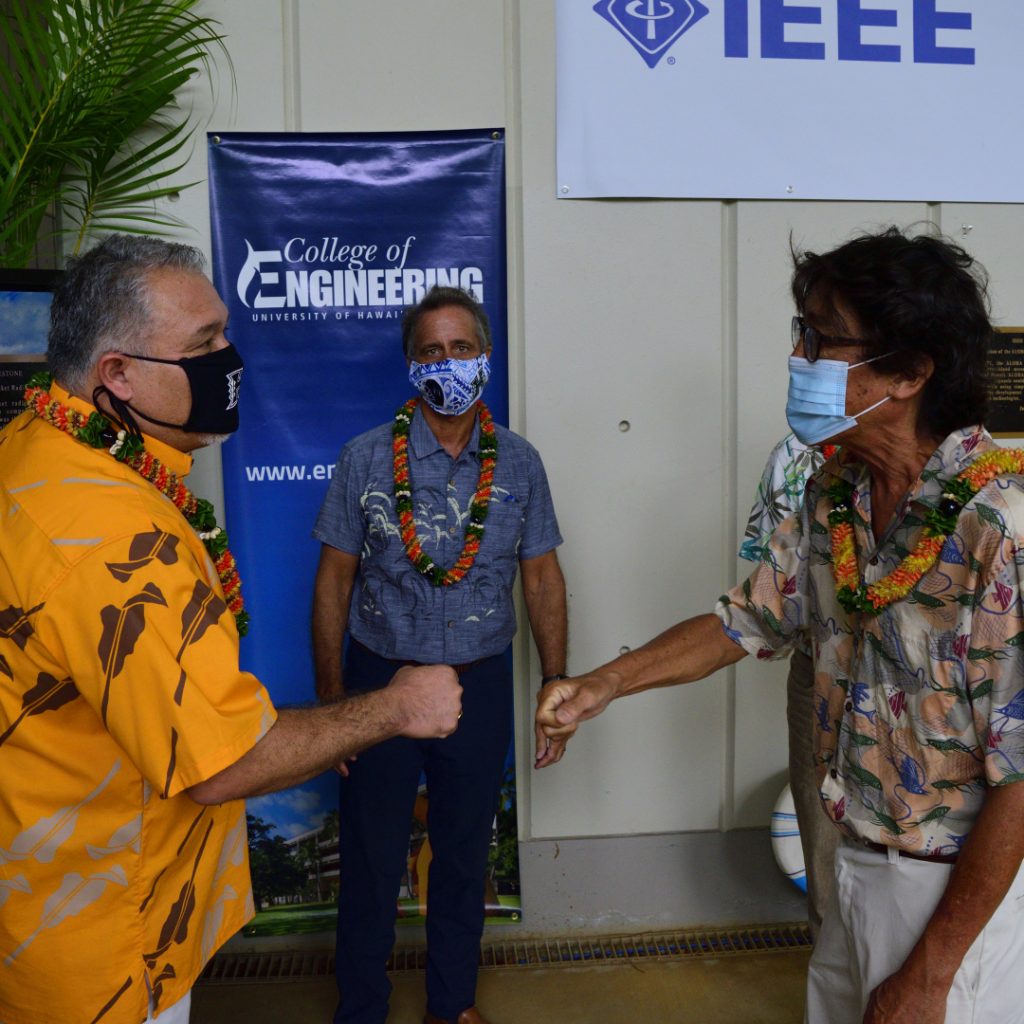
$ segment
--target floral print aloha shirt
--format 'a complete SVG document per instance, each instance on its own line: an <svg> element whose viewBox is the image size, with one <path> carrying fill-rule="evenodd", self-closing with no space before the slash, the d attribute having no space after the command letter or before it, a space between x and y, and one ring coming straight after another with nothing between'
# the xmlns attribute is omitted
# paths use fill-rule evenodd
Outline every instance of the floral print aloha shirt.
<svg viewBox="0 0 1024 1024"><path fill-rule="evenodd" d="M840 479L852 483L857 557L861 576L869 584L890 573L919 541L925 513L940 501L944 484L983 453L997 447L985 429L976 426L952 432L930 458L880 539L873 537L868 467L839 452L810 479L803 509L780 524L752 575L720 599L716 609L730 638L761 659L785 656L804 636L811 640L815 669L815 761L821 795L829 816L850 836L926 855L955 855L969 833L989 787L1024 780L1024 625L1021 602L1021 569L1024 564L1024 477L1005 474L983 488L962 512L936 563L907 597L873 615L846 612L837 601L827 518L832 506L826 490Z"/></svg>

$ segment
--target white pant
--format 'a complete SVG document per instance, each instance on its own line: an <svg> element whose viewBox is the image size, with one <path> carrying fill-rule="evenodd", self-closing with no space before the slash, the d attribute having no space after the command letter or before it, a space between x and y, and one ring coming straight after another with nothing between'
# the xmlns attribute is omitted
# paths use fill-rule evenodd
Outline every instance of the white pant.
<svg viewBox="0 0 1024 1024"><path fill-rule="evenodd" d="M174 1004L161 1011L157 1017L153 1018L151 1008L144 1024L154 1021L158 1024L188 1024L190 1012L191 991Z"/></svg>
<svg viewBox="0 0 1024 1024"><path fill-rule="evenodd" d="M871 991L899 968L922 933L946 887L953 865L929 863L895 854L887 856L844 839L836 853L836 887L809 964L806 1024L861 1024ZM945 1024L1024 1024L1024 866L1005 897L967 953L957 973L947 1001Z"/></svg>
<svg viewBox="0 0 1024 1024"><path fill-rule="evenodd" d="M154 1021L158 1024L188 1024L189 1020L191 999L191 990L187 994L172 1005L162 1009L156 1017L152 1017L152 1008L146 1019L147 1024Z"/></svg>

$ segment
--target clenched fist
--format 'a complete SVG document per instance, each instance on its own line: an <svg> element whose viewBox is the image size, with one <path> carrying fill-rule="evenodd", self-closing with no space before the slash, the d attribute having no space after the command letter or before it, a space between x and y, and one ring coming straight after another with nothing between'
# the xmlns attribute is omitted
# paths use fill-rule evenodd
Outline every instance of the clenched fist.
<svg viewBox="0 0 1024 1024"><path fill-rule="evenodd" d="M399 733L410 738L425 739L446 737L455 731L461 714L461 688L456 672L448 665L431 665L427 666L407 666L398 670L387 688L395 700L401 726Z"/></svg>

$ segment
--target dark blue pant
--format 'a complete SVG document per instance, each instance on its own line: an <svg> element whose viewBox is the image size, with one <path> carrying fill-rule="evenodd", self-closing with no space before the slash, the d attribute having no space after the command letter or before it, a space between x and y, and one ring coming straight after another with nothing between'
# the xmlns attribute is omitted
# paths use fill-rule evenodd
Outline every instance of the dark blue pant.
<svg viewBox="0 0 1024 1024"><path fill-rule="evenodd" d="M428 1010L438 1016L452 1019L474 1003L480 938L483 930L485 873L491 834L512 729L513 693L509 659L503 654L480 661L461 674L463 716L455 733L443 740L413 740L398 736L365 751L349 767L349 777L340 779L339 847L340 881L336 971L341 1001L335 1016L335 1024L385 1024L391 987L384 970L393 945L398 891L405 872L411 822L421 771L425 773L429 800L428 831L432 852L428 885L426 989ZM396 670L395 664L350 641L345 664L346 692L384 687Z"/></svg>

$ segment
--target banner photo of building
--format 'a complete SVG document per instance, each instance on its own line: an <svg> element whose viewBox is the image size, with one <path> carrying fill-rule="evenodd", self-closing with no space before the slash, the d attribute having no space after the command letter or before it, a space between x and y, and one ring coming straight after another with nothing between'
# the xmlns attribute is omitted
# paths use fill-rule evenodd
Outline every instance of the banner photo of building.
<svg viewBox="0 0 1024 1024"><path fill-rule="evenodd" d="M619 0L557 0L557 193L560 198L649 197L1020 202L1024 197L1024 178L1018 173L1024 142L1007 119L1007 104L1016 94L1019 54L1024 41L1024 5L981 0Z"/></svg>
<svg viewBox="0 0 1024 1024"><path fill-rule="evenodd" d="M242 642L242 665L262 679L278 705L314 700L310 631L312 588L320 546L310 535L342 446L353 437L390 419L412 393L399 334L403 312L436 283L471 290L485 306L493 327L492 375L485 396L496 421L508 423L504 131L487 130L418 133L310 134L225 133L208 136L214 282L230 311L228 335L245 359L238 434L222 449L226 523L240 570L252 627ZM258 906L257 931L327 929L337 886L337 776L329 773L301 787L249 801L251 854ZM518 918L514 762L511 753L487 888L498 914ZM429 795L423 790L410 829L410 867L400 913L411 918L421 914L430 844L425 824ZM281 908L281 921L264 920L273 907Z"/></svg>

